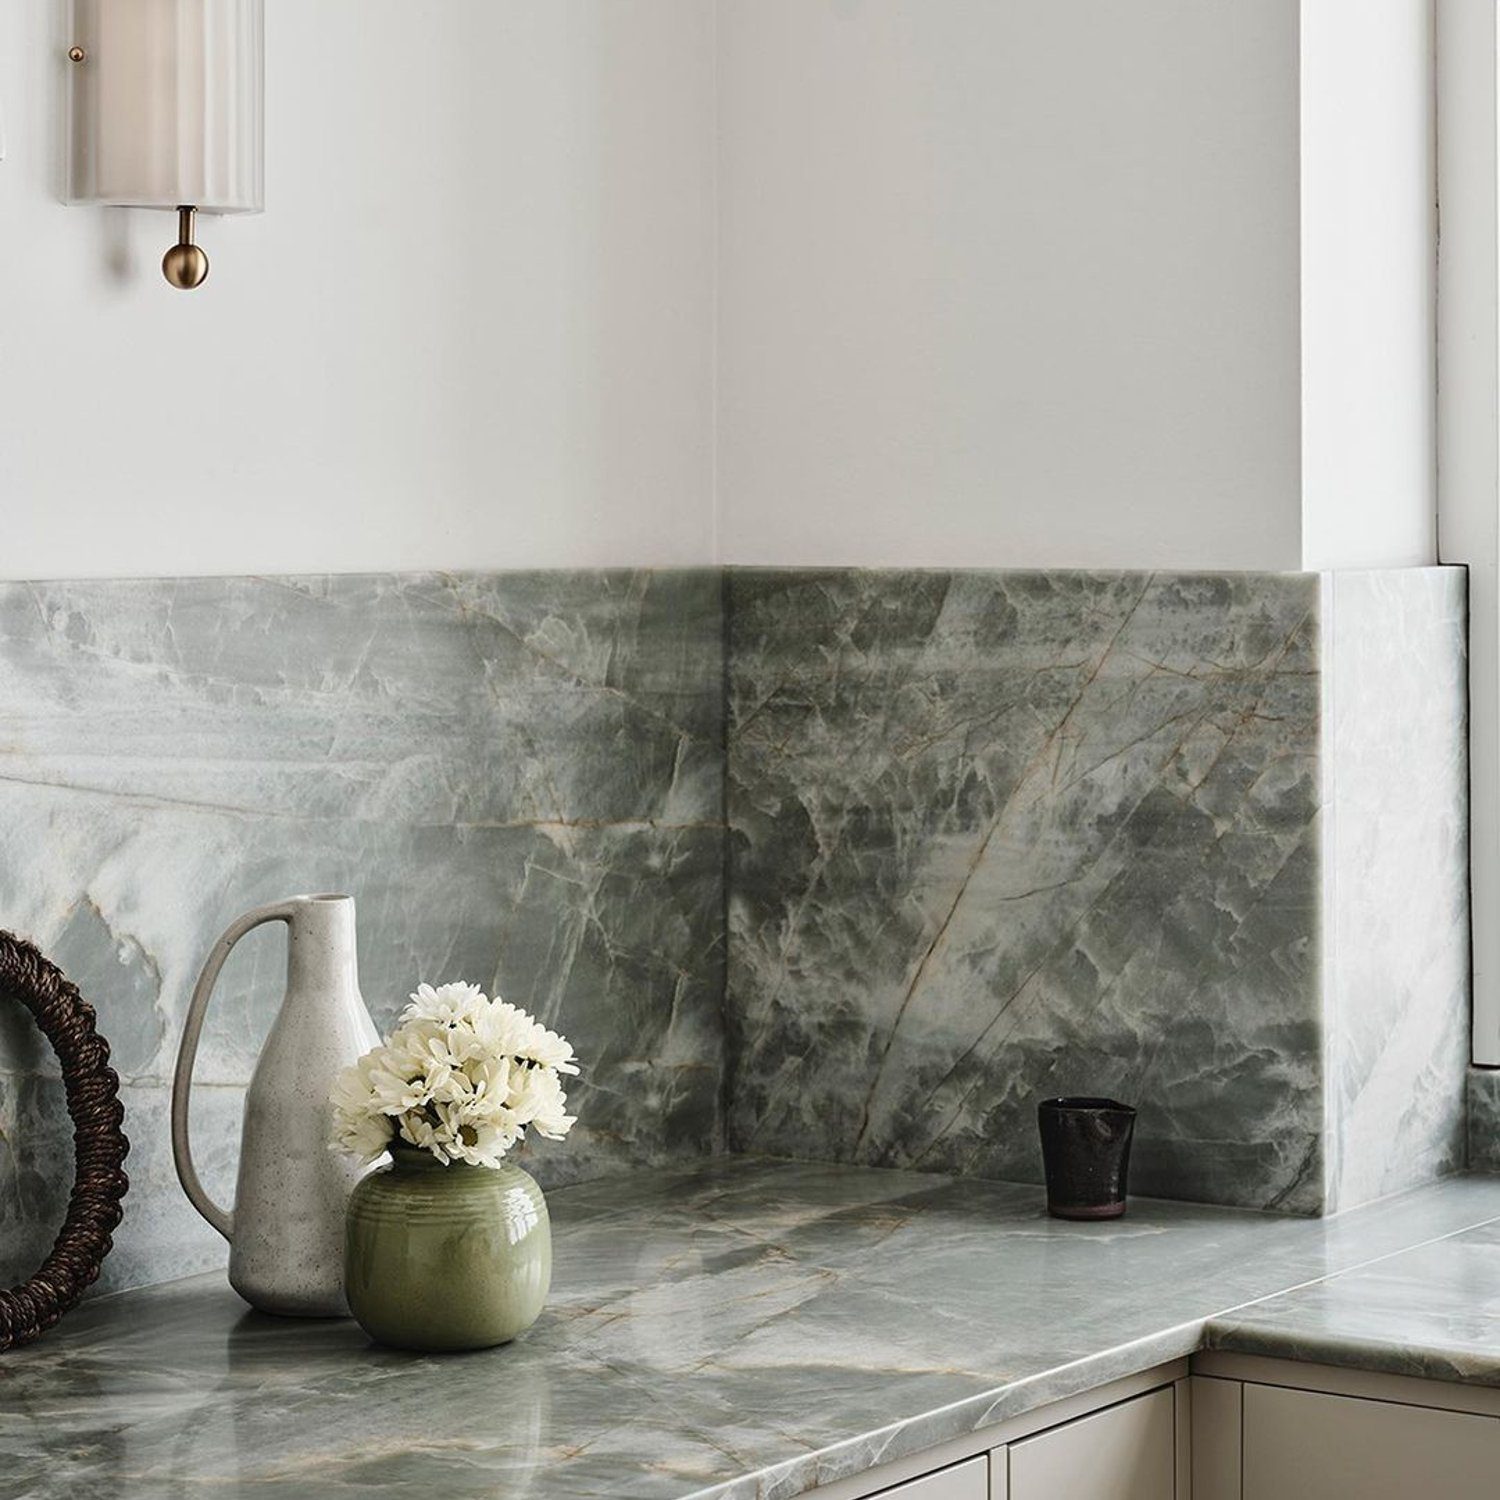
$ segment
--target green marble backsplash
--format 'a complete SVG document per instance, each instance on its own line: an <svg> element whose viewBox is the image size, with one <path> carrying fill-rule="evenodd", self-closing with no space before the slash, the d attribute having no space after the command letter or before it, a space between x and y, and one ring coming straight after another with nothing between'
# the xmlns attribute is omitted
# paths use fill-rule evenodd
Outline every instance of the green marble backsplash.
<svg viewBox="0 0 1500 1500"><path fill-rule="evenodd" d="M377 1024L386 1028L418 980L470 979L499 991L567 1032L589 1065L573 1097L582 1121L564 1146L541 1145L527 1165L546 1184L710 1152L722 1144L722 579L708 571L110 581L0 585L0 925L34 938L93 999L123 1082L132 1187L103 1284L130 1285L204 1268L223 1259L223 1242L190 1210L174 1178L167 1127L168 1081L195 972L221 928L242 910L304 890L344 890L357 896L362 989ZM61 1221L71 1146L55 1068L28 1027L7 1013L0 1053L0 1278L29 1274ZM215 995L197 1067L195 1155L221 1202L231 1198L241 1097L283 987L281 934L268 928L241 943Z"/></svg>
<svg viewBox="0 0 1500 1500"><path fill-rule="evenodd" d="M1313 1214L1352 1206L1462 1166L1467 960L1464 578L1457 568L1350 574L734 571L729 582L729 1141L739 1149L1036 1181L1035 1103L1050 1094L1113 1094L1141 1108L1131 1182L1144 1193Z"/></svg>
<svg viewBox="0 0 1500 1500"><path fill-rule="evenodd" d="M1316 575L1164 578L1135 574L744 574L732 578L730 701L732 1140L756 1149L1022 1180L1036 1178L1035 1102L1053 1093L1111 1094L1142 1107L1133 1178L1142 1191L1314 1212L1322 1202L1322 1115L1318 990L1319 643Z"/></svg>
<svg viewBox="0 0 1500 1500"><path fill-rule="evenodd" d="M361 981L378 1024L388 1024L417 978L479 980L564 1028L586 1061L575 1134L526 1163L547 1184L734 1149L1035 1181L1034 1102L1050 1092L1111 1091L1142 1105L1136 1190L1316 1214L1441 1174L1463 1160L1462 624L1462 575L1451 569L1330 575L704 570L74 582L0 585L0 924L37 940L95 1000L123 1081L134 1185L105 1286L160 1280L218 1263L223 1247L182 1199L172 1172L165 1116L171 1063L189 987L212 938L242 909L305 889L347 889L359 898ZM0 1278L32 1270L61 1218L71 1143L54 1066L26 1024L0 1013ZM219 1197L230 1196L242 1092L280 992L281 949L270 932L245 940L221 983L200 1059L194 1146ZM1399 808L1381 801L1394 764L1420 768ZM1392 939L1391 906L1426 934L1404 949Z"/></svg>

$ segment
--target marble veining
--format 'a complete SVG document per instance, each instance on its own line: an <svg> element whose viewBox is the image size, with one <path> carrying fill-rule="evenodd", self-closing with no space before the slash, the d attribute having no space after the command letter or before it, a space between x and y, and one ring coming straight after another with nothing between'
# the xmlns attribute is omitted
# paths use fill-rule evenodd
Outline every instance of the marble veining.
<svg viewBox="0 0 1500 1500"><path fill-rule="evenodd" d="M1466 573L1455 567L1323 574L1324 841L1322 915L1327 1103L1327 1206L1330 1211L1370 1200L1460 1168L1465 1164L1463 1079L1469 1053L1469 966Z"/></svg>
<svg viewBox="0 0 1500 1500"><path fill-rule="evenodd" d="M0 922L41 942L96 1001L124 1082L135 1185L104 1286L127 1286L220 1263L224 1249L180 1198L165 1145L166 1080L189 987L211 939L241 909L306 889L350 890L359 899L362 987L383 1026L417 976L481 979L564 1027L590 1061L575 1136L530 1163L547 1184L737 1146L799 1157L1035 1179L1034 1102L1052 1092L1115 1092L1143 1106L1133 1185L1162 1195L1318 1214L1450 1171L1463 1157L1462 575L1451 568L1343 575L748 570L0 583ZM32 1270L62 1215L67 1139L55 1069L27 1023L0 1009L0 1281ZM248 937L226 971L200 1055L196 1137L211 1190L230 1194L241 1096L283 981L276 934ZM1474 1161L1500 1161L1500 1099L1474 1083L1468 1149Z"/></svg>
<svg viewBox="0 0 1500 1500"><path fill-rule="evenodd" d="M1206 1329L1205 1347L1460 1383L1500 1386L1500 1221L1492 1221L1215 1318Z"/></svg>
<svg viewBox="0 0 1500 1500"><path fill-rule="evenodd" d="M1039 1189L896 1171L724 1158L691 1166L631 1173L549 1193L557 1248L553 1296L537 1325L514 1345L459 1358L420 1357L372 1347L351 1321L280 1320L247 1311L216 1275L130 1292L87 1303L42 1342L0 1360L0 1496L42 1500L97 1493L119 1500L360 1495L482 1497L781 1500L1196 1350L1208 1320L1240 1304L1368 1263L1500 1218L1500 1179L1458 1178L1326 1220L1140 1200L1115 1224L1069 1225L1046 1218ZM1475 1328L1492 1312L1493 1286L1476 1305ZM1494 1328L1486 1380L1500 1383Z"/></svg>
<svg viewBox="0 0 1500 1500"><path fill-rule="evenodd" d="M731 574L729 680L730 930L729 934L730 1142L744 1150L1036 1180L1035 1103L1049 1093L1111 1093L1142 1107L1132 1179L1143 1192L1314 1213L1325 1205L1320 955L1320 625L1317 575L750 571Z"/></svg>
<svg viewBox="0 0 1500 1500"><path fill-rule="evenodd" d="M1500 1068L1469 1068L1467 1080L1467 1131L1468 1163L1473 1169L1500 1172Z"/></svg>
<svg viewBox="0 0 1500 1500"><path fill-rule="evenodd" d="M104 1286L161 1279L222 1261L223 1243L185 1205L172 1173L164 1116L172 1059L191 982L215 935L240 910L305 890L342 890L357 896L362 987L378 1025L387 1025L418 978L479 980L564 1027L590 1065L577 1096L583 1121L564 1151L540 1149L530 1166L548 1183L716 1148L722 1071L722 585L708 570L115 581L0 585L0 918L48 951L94 1000L124 1083L133 1185ZM68 1133L51 1057L10 1007L0 1019L0 1281L30 1274L61 1221ZM216 994L199 1060L194 1141L212 1191L230 1197L240 1099L285 980L281 934L267 930L240 944Z"/></svg>

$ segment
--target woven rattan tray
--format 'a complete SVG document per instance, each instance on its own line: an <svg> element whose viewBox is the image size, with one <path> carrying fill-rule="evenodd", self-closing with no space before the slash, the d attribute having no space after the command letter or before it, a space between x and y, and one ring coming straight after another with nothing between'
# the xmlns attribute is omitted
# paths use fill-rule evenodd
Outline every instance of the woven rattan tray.
<svg viewBox="0 0 1500 1500"><path fill-rule="evenodd" d="M109 1066L109 1044L96 1032L94 1011L71 982L29 942L0 931L0 994L26 1005L57 1054L74 1131L75 1177L65 1220L44 1263L28 1281L0 1293L0 1351L30 1342L55 1324L96 1278L120 1220L128 1179L122 1167L130 1146L122 1130L123 1112L116 1073Z"/></svg>

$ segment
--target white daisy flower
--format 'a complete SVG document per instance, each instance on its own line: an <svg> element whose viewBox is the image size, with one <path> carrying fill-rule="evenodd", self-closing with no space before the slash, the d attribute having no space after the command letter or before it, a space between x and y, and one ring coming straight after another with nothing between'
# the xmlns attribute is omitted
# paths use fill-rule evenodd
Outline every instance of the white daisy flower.
<svg viewBox="0 0 1500 1500"><path fill-rule="evenodd" d="M445 1026L472 1025L489 1002L478 985L466 983L450 983L436 988L423 982L411 996L400 1018L402 1022L417 1020L429 1021Z"/></svg>
<svg viewBox="0 0 1500 1500"><path fill-rule="evenodd" d="M441 986L419 985L389 1039L340 1075L330 1097L334 1115L333 1146L367 1161L375 1160L395 1138L433 1155L441 1164L460 1163L496 1169L530 1129L547 1138L562 1139L577 1119L567 1114L561 1075L579 1072L570 1043L516 1006L486 997L476 984L456 983Z"/></svg>

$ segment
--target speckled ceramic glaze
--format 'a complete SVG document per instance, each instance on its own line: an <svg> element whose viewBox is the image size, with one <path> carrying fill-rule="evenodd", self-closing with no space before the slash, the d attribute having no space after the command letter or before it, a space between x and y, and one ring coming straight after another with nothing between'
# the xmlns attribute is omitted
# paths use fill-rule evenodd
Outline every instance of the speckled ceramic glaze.
<svg viewBox="0 0 1500 1500"><path fill-rule="evenodd" d="M1136 1113L1135 1109L1104 1097L1060 1097L1040 1102L1038 1113L1049 1213L1056 1218L1080 1220L1114 1219L1125 1214L1129 1163Z"/></svg>
<svg viewBox="0 0 1500 1500"><path fill-rule="evenodd" d="M343 1217L350 1191L365 1169L345 1154L329 1150L331 1119L330 1090L340 1071L380 1042L358 987L354 900L345 894L303 895L246 913L229 926L210 953L191 1000L173 1080L172 1137L178 1176L193 1206L230 1241L229 1281L242 1298L262 1311L291 1316L340 1316L347 1312L342 1283ZM252 928L278 920L289 930L286 993L246 1093L234 1211L226 1213L206 1194L198 1178L189 1144L189 1097L198 1042L209 998L231 948Z"/></svg>
<svg viewBox="0 0 1500 1500"><path fill-rule="evenodd" d="M523 1170L508 1163L496 1169L454 1163L445 1166L428 1153L398 1144L391 1165L364 1178L351 1197L347 1217L345 1279L350 1308L363 1328L381 1343L429 1352L489 1347L509 1341L533 1325L543 1306L551 1281L552 1251L548 1209L538 1184Z"/></svg>

